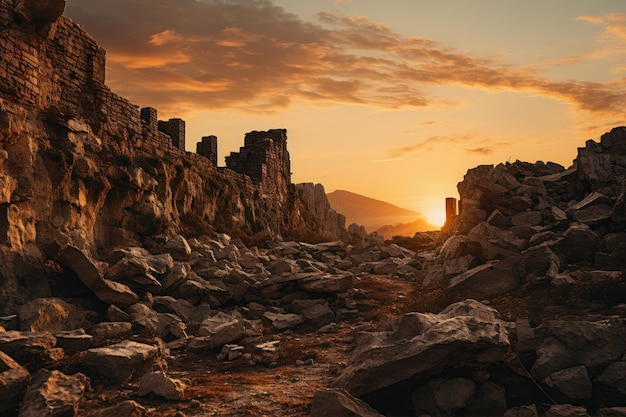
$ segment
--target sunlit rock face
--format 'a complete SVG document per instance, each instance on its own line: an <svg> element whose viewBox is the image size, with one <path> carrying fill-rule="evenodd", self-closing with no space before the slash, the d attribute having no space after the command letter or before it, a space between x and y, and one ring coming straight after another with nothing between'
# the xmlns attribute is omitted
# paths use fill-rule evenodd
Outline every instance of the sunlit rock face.
<svg viewBox="0 0 626 417"><path fill-rule="evenodd" d="M555 207L577 221L595 224L616 214L620 216L620 196L623 192L623 182L626 178L626 127L617 127L602 136L599 143L592 140L587 141L585 147L578 149L578 155L571 167L567 169L557 164L538 162L533 164L519 161L504 164L479 166L468 171L458 186L460 197L458 217L451 228L455 231L465 234L478 224L485 221L493 222L494 214L509 222L506 227L537 226L545 225L547 221L558 220L554 212Z"/></svg>
<svg viewBox="0 0 626 417"><path fill-rule="evenodd" d="M95 259L112 247L139 244L154 235L179 233L197 236L214 230L245 238L263 231L271 235L313 236L335 239L345 230L341 219L316 192L314 199L291 183L286 129L249 133L239 153L250 155L247 165L236 169L216 167L214 161L172 145L174 139L148 126L137 106L112 93L105 83L105 52L83 28L62 16L65 1L0 0L0 43L3 53L0 65L0 259L0 304L7 312L35 296L49 296L46 261L54 259L59 249L71 245L92 254Z"/></svg>

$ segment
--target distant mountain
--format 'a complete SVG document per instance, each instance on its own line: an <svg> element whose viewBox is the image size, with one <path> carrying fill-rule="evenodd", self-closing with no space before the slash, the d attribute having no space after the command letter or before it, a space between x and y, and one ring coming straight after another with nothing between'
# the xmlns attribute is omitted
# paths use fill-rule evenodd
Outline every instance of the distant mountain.
<svg viewBox="0 0 626 417"><path fill-rule="evenodd" d="M399 207L392 204L343 190L338 190L327 194L331 207L336 211L346 216L346 224L356 223L364 226L368 232L377 231L382 228L381 233L387 238L397 235L411 236L418 231L426 231L439 229L438 227L428 224L421 213L411 210Z"/></svg>
<svg viewBox="0 0 626 417"><path fill-rule="evenodd" d="M389 239L395 236L407 236L411 237L415 235L416 232L435 231L440 229L440 227L429 224L425 219L418 219L410 223L399 223L386 225L377 229L376 232L384 237L385 239Z"/></svg>

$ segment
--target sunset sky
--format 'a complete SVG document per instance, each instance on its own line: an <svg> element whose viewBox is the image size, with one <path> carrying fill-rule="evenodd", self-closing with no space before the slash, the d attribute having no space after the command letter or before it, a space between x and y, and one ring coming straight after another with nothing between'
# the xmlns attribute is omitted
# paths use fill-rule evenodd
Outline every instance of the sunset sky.
<svg viewBox="0 0 626 417"><path fill-rule="evenodd" d="M570 167L579 146L624 123L626 104L626 1L622 0L384 0L67 0L66 15L84 26L107 51L107 84L116 92L140 106L157 107L161 120L179 116L187 122L187 150L193 151L201 136L218 135L221 165L226 155L242 146L245 132L286 127L294 182L320 182L329 192L340 188L418 211L434 223L441 223L445 197L457 196L456 185L470 167L512 161L552 161Z"/></svg>

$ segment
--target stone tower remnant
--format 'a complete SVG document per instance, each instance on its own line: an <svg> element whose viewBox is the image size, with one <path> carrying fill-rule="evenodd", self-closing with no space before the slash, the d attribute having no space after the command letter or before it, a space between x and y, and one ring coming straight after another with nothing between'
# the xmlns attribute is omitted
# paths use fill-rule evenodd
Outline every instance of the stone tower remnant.
<svg viewBox="0 0 626 417"><path fill-rule="evenodd" d="M457 216L457 199L453 197L449 197L447 198L446 199L446 216L445 225L448 226L452 225Z"/></svg>
<svg viewBox="0 0 626 417"><path fill-rule="evenodd" d="M241 147L239 152L232 152L226 159L226 163L227 167L237 172L245 174L255 183L260 183L266 180L278 184L290 184L291 180L290 163L289 154L287 150L287 133L286 129L274 129L267 131L256 131L248 132L245 136L244 147Z"/></svg>
<svg viewBox="0 0 626 417"><path fill-rule="evenodd" d="M217 144L217 137L213 135L202 137L201 142L198 142L196 146L196 153L208 159L213 165L217 165L217 157L218 153Z"/></svg>

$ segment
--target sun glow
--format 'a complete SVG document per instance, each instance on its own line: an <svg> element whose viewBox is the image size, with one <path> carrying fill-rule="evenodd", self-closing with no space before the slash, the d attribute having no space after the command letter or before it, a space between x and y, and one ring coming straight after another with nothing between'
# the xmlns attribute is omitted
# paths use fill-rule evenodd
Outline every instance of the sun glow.
<svg viewBox="0 0 626 417"><path fill-rule="evenodd" d="M441 210L434 210L427 213L425 213L426 220L431 224L435 226L441 227L444 225L446 218L445 211Z"/></svg>

